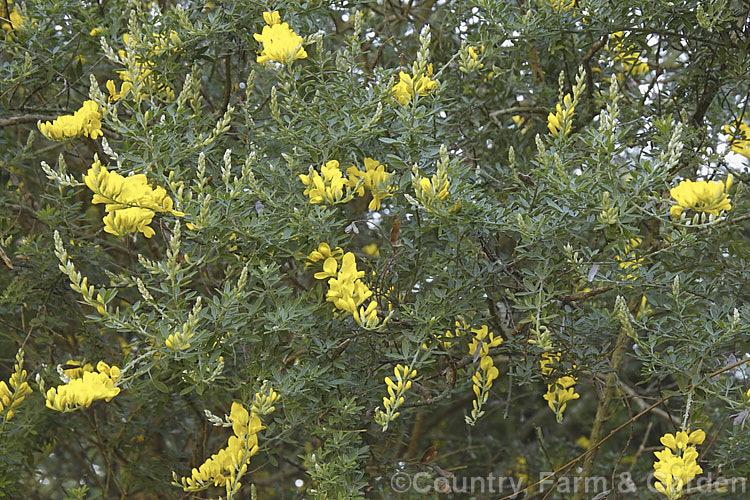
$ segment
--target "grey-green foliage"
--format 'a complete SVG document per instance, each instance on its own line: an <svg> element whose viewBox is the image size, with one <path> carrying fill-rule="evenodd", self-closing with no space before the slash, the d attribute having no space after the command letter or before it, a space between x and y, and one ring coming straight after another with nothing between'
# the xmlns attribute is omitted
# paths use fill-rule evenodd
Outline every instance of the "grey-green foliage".
<svg viewBox="0 0 750 500"><path fill-rule="evenodd" d="M38 385L1 432L0 489L10 495L116 497L183 493L169 485L172 471L184 476L225 445L228 431L207 424L203 409L224 416L234 400L249 406L265 380L282 396L259 438L260 452L251 460L241 496L255 483L262 498L297 493L316 499L395 495L388 484L394 471L463 477L497 475L536 478L581 454L576 439L589 436L618 340L627 333L624 362L616 364L617 396L606 412L605 433L665 395L669 399L600 446L593 474L608 476L629 467L644 499L654 459L637 446L659 447L659 437L683 424L706 430L712 444L699 463L716 477L747 477L750 445L738 417L748 409L746 365L711 376L746 357L749 348L747 157L730 154L724 125L747 118L748 66L747 6L741 2L576 2L563 10L548 2L289 2L278 6L281 16L304 40L308 57L286 65L256 63L264 12L274 6L263 2L26 2L15 4L26 19L21 29L0 32L0 183L0 268L0 379L7 381L16 351L23 346L28 371L49 387L61 384L55 366L73 360L122 366L121 393L110 402L62 415L46 408ZM104 233L103 213L81 182L95 156L122 175L141 174L167 190L184 216L156 215L153 239ZM361 168L366 157L387 164L394 190L377 214L364 197L339 205L310 204L299 176L331 160ZM353 253L379 308L380 328L367 331L325 299L328 283L313 276L323 265L308 266L305 258L323 242ZM732 173L731 210L720 217L671 218L669 191L683 179L723 180ZM477 426L466 427L479 360L469 354L470 332L443 344L458 325L488 328L505 340L491 351L500 374ZM36 131L36 122L72 113L91 97L102 106L104 139L50 142ZM386 434L372 421L395 365L415 361L418 376ZM401 70L411 76L419 59L432 64L438 87L402 106L392 95ZM440 210L417 205L412 174L432 178L442 161L450 182L449 199ZM569 402L561 425L542 398L548 385L567 373L576 377L580 399ZM142 97L109 102L106 81L123 84L116 71L137 69L152 71ZM547 116L568 92L577 96L570 135L558 138L547 129ZM71 264L96 292L88 298L72 290L55 251L55 230ZM539 364L544 348L561 354L552 374L544 375ZM165 343L179 332L190 346L174 351ZM418 460L432 443L439 453L429 465ZM380 249L377 257L362 250L372 242ZM107 305L104 314L95 307L97 293ZM479 57L467 66L469 46ZM649 67L639 74L635 59Z"/></svg>

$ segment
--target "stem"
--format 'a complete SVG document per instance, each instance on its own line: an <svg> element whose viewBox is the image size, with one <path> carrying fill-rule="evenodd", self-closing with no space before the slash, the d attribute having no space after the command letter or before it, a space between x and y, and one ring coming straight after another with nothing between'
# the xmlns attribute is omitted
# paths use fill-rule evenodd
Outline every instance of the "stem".
<svg viewBox="0 0 750 500"><path fill-rule="evenodd" d="M603 424L607 419L611 403L618 391L618 378L617 373L623 361L628 338L627 333L621 328L612 354L611 363L613 370L606 375L605 382L604 397L599 402L597 410L589 439L590 443L589 452L585 458L582 468L581 477L589 477L594 464L598 444L601 439L603 431ZM583 500L584 491L578 490L573 498L576 500ZM597 446L592 446L595 442Z"/></svg>

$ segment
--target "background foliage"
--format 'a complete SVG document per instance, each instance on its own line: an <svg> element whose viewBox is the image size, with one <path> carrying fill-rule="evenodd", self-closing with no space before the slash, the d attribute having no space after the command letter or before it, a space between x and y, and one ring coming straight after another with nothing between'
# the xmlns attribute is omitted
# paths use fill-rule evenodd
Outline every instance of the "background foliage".
<svg viewBox="0 0 750 500"><path fill-rule="evenodd" d="M235 400L249 406L264 381L281 395L263 430L239 497L249 498L253 482L261 498L331 498L396 497L389 480L396 471L427 472L432 477L510 476L534 483L542 470L578 474L565 465L591 447L596 450L574 464L595 477L631 473L637 498L656 498L650 475L660 435L687 427L706 430L699 463L712 480L750 475L750 439L745 428L748 354L750 259L746 158L731 152L724 126L747 116L750 35L748 2L516 1L211 2L27 0L10 5L25 19L20 27L0 31L0 246L0 379L9 380L17 350L23 349L33 391L0 430L0 491L10 498L172 498L188 496L171 484L173 471L183 477L223 446L229 431L209 424L203 409L223 417ZM119 237L103 232L104 211L81 181L96 156L113 171L142 174L167 190L184 216L156 215L154 237ZM306 258L323 241L353 253L378 306L381 325L369 331L333 309ZM368 209L366 196L338 205L311 204L298 177L330 160L361 167L366 156L388 165L395 191L377 212ZM61 384L56 367L71 360L120 366L120 395L64 415L46 408L41 389ZM682 179L723 180L733 173L732 209L719 218L671 218L669 190ZM492 331L504 341L489 352L500 373L475 427L463 422L473 406L472 376L480 363L469 352L471 332L442 344L458 322ZM308 57L286 65L256 63L264 11L274 10L304 39ZM101 105L104 139L46 140L35 124L72 113L90 98ZM385 432L373 421L396 363L418 370L397 417ZM433 65L437 88L401 106L391 94L401 70L410 74L418 54ZM451 195L443 208L429 210L416 201L412 175L430 177L437 172L442 146ZM153 72L142 97L109 102L105 82L141 63ZM100 312L72 289L55 250L54 230L74 267L109 303ZM541 395L561 375L576 376L579 399L570 401L560 424ZM577 84L580 90L569 135L553 135L546 117ZM164 342L188 323L193 335L185 350L170 349ZM552 375L541 371L543 347L560 354ZM431 444L438 454L428 465L419 459ZM623 423L624 427L602 444L596 443ZM200 498L223 493L219 488L196 494ZM380 256L362 250L374 242Z"/></svg>

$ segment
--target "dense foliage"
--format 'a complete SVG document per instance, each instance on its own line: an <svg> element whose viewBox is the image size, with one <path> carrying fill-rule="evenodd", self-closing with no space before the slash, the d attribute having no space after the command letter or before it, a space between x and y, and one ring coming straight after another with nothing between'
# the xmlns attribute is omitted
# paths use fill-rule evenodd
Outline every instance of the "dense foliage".
<svg viewBox="0 0 750 500"><path fill-rule="evenodd" d="M364 498L419 498L434 490L478 498L503 497L523 488L529 498L591 498L610 489L610 498L706 497L747 498L750 469L750 340L750 206L745 186L750 179L750 6L739 0L623 2L549 0L266 2L4 0L0 5L0 434L0 494L13 498ZM595 483L572 483L575 477L601 479Z"/></svg>

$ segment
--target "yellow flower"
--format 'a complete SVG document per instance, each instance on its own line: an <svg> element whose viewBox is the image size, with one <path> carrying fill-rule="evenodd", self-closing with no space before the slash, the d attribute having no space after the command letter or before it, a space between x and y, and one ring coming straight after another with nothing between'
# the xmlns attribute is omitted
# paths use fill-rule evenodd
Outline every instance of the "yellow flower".
<svg viewBox="0 0 750 500"><path fill-rule="evenodd" d="M337 309L348 312L354 315L358 314L357 307L372 295L372 291L360 280L364 275L365 271L357 271L356 266L356 259L353 253L349 252L343 255L341 267L336 277L329 279L328 283L329 287L326 300L332 303Z"/></svg>
<svg viewBox="0 0 750 500"><path fill-rule="evenodd" d="M724 128L725 133L729 134L728 140L731 144L732 151L745 157L750 158L750 125L746 122L740 122L738 120L729 125L725 125Z"/></svg>
<svg viewBox="0 0 750 500"><path fill-rule="evenodd" d="M83 103L83 106L72 115L64 115L59 117L52 122L44 122L39 121L37 125L41 133L47 138L54 141L61 141L66 139L79 137L82 135L95 139L102 135L100 118L101 119L99 108L95 101L88 100Z"/></svg>
<svg viewBox="0 0 750 500"><path fill-rule="evenodd" d="M0 415L4 415L6 421L11 420L14 416L16 411L27 395L33 392L27 381L27 371L22 369L23 361L23 352L19 352L16 357L16 362L14 365L14 370L9 379L7 385L5 381L0 381Z"/></svg>
<svg viewBox="0 0 750 500"><path fill-rule="evenodd" d="M628 273L623 275L622 274L623 279L630 280L637 280L637 271L642 265L644 258L638 256L635 249L640 245L642 241L641 238L631 238L624 248L624 255L615 255L615 258L618 262L619 267Z"/></svg>
<svg viewBox="0 0 750 500"><path fill-rule="evenodd" d="M720 211L724 210L727 211L732 209L727 193L733 182L733 177L730 173L727 178L726 183L722 181L698 181L694 182L688 179L681 181L678 186L670 190L670 194L678 204L671 207L670 212L674 217L679 217L685 209L690 209L697 212L703 212L718 216Z"/></svg>
<svg viewBox="0 0 750 500"><path fill-rule="evenodd" d="M398 417L401 413L396 411L405 401L404 394L412 387L412 381L417 377L417 371L409 366L398 364L394 369L395 381L390 377L385 377L385 381L387 388L388 396L383 398L383 404L385 411L377 408L375 412L375 422L383 427L383 432L386 431L390 423Z"/></svg>
<svg viewBox="0 0 750 500"><path fill-rule="evenodd" d="M667 496L671 500L679 499L682 495L681 490L697 475L702 473L702 468L697 465L698 453L694 445L703 443L706 434L701 430L697 430L691 433L680 431L675 435L666 434L660 439L665 448L654 453L658 461L653 464L656 490Z"/></svg>
<svg viewBox="0 0 750 500"><path fill-rule="evenodd" d="M475 334L475 336L472 340L469 346L469 354L475 357L475 359L479 357L486 357L489 353L489 349L500 345L503 341L502 337L495 337L494 332L488 332L488 328L487 325L483 325L480 329L471 328L471 332Z"/></svg>
<svg viewBox="0 0 750 500"><path fill-rule="evenodd" d="M24 23L24 19L15 7L12 0L4 0L0 2L0 28L9 32L13 30L21 29Z"/></svg>
<svg viewBox="0 0 750 500"><path fill-rule="evenodd" d="M62 366L62 370L65 375L71 379L77 378L81 378L84 372L94 372L94 367L90 363L86 363L84 366L81 362L73 360L69 360Z"/></svg>
<svg viewBox="0 0 750 500"><path fill-rule="evenodd" d="M472 402L473 407L471 413L465 417L466 423L473 426L480 417L484 415L483 405L487 402L491 388L495 379L499 376L499 370L495 367L492 357L487 354L482 354L479 368L472 377L473 384L472 389L476 397ZM470 347L470 352L477 352L476 346ZM487 327L483 326L483 330L486 336ZM503 339L498 339L498 345ZM477 330L472 329L477 334Z"/></svg>
<svg viewBox="0 0 750 500"><path fill-rule="evenodd" d="M280 16L277 10L272 12L264 12L263 15L264 21L269 25L273 25L278 24L282 23L281 22Z"/></svg>
<svg viewBox="0 0 750 500"><path fill-rule="evenodd" d="M437 82L431 78L433 75L433 66L429 63L424 74L418 74L413 77L408 74L403 72L399 72L399 81L392 90L394 96L401 105L407 105L414 96L425 95L429 93L437 87Z"/></svg>
<svg viewBox="0 0 750 500"><path fill-rule="evenodd" d="M106 233L122 236L138 231L142 232L146 238L150 238L155 234L153 229L149 226L156 212L164 212L183 217L184 213L173 209L173 201L167 194L165 189L158 186L154 188L148 185L146 176L142 174L124 177L102 166L96 157L95 160L84 179L85 183L94 193L92 200L94 204L104 203L107 214L103 220Z"/></svg>
<svg viewBox="0 0 750 500"><path fill-rule="evenodd" d="M106 82L106 87L110 95L108 99L110 103L113 103L120 99L125 97L132 88L132 84L128 81L123 82L119 92L117 92L115 84L111 79Z"/></svg>
<svg viewBox="0 0 750 500"><path fill-rule="evenodd" d="M648 63L640 58L640 52L636 51L634 46L625 47L622 41L624 34L621 30L611 35L610 43L614 44L610 50L613 54L613 60L615 63L619 62L622 66L623 72L637 79L643 76L651 70Z"/></svg>
<svg viewBox="0 0 750 500"><path fill-rule="evenodd" d="M73 411L83 407L89 407L93 401L103 399L108 402L120 392L120 388L113 386L120 374L120 369L115 366L111 367L105 363L100 361L97 366L98 372L82 370L81 377L73 378L66 384L48 390L46 394L46 406L51 409L62 412Z"/></svg>
<svg viewBox="0 0 750 500"><path fill-rule="evenodd" d="M554 412L558 423L562 423L563 414L568 402L580 398L579 394L575 392L574 386L577 380L574 376L567 375L562 377L558 377L553 384L547 384L547 392L542 396L548 403L549 408ZM551 354L544 352L540 364L543 375L551 375L553 371L552 365L560 360L560 353Z"/></svg>
<svg viewBox="0 0 750 500"><path fill-rule="evenodd" d="M574 104L572 100L571 94L566 94L563 99L564 109L560 103L556 104L556 113L549 113L548 118L548 128L553 135L562 136L566 136L570 133L572 124L572 119L574 112Z"/></svg>
<svg viewBox="0 0 750 500"><path fill-rule="evenodd" d="M356 192L360 196L364 196L366 188L371 193L372 197L368 207L371 210L380 210L382 200L386 198L392 197L393 186L389 184L393 173L385 171L386 165L381 165L378 161L368 157L364 159L365 170L361 170L355 166L350 167L347 171L349 175L345 185L353 189L359 187Z"/></svg>
<svg viewBox="0 0 750 500"><path fill-rule="evenodd" d="M263 44L263 49L261 53L257 58L257 63L262 63L268 61L275 61L284 64L293 62L294 60L307 58L307 54L303 46L304 39L298 35L289 27L288 23L281 23L277 11L272 13L264 12L264 19L268 24L263 27L261 34L256 33L253 35L255 40Z"/></svg>
<svg viewBox="0 0 750 500"><path fill-rule="evenodd" d="M347 181L344 177L337 160L331 160L322 166L319 174L313 167L310 167L308 174L300 174L299 177L302 183L307 187L303 194L309 197L311 204L326 203L334 204L341 201L345 196L344 188L347 187Z"/></svg>
<svg viewBox="0 0 750 500"><path fill-rule="evenodd" d="M153 70L155 64L153 60L155 56L162 54L167 51L170 46L169 41L174 47L173 51L178 51L181 41L176 32L170 31L168 40L163 34L153 33L151 40L144 40L147 50L145 57L136 54L133 67L128 71L122 70L117 72L123 83L124 88L127 83L127 89L121 88L119 96L124 97L128 90L137 83L141 84L140 92L133 97L138 100L149 94L153 95L161 94L168 100L174 100L175 96L173 89L165 83L161 82ZM131 50L135 50L136 41L128 32L122 35L124 44ZM117 53L122 60L127 59L126 51L121 49Z"/></svg>
<svg viewBox="0 0 750 500"><path fill-rule="evenodd" d="M371 243L362 247L362 251L366 254L371 256L378 257L380 256L378 245L376 243Z"/></svg>
<svg viewBox="0 0 750 500"><path fill-rule="evenodd" d="M228 420L232 423L233 435L228 439L227 446L212 456L197 468L192 469L190 477L182 477L178 483L175 476L175 485L182 487L185 492L192 492L202 490L212 485L220 487L224 487L228 481L240 478L247 470L251 457L258 453L258 434L264 427L255 412L251 414L240 404L233 402Z"/></svg>
<svg viewBox="0 0 750 500"><path fill-rule="evenodd" d="M95 27L90 31L89 36L94 37L99 36L101 33L101 28L99 27Z"/></svg>
<svg viewBox="0 0 750 500"><path fill-rule="evenodd" d="M335 250L331 250L330 245L327 243L323 242L318 245L317 249L312 251L307 257L309 266L313 263L333 257L339 261L343 255L343 249L337 246Z"/></svg>

